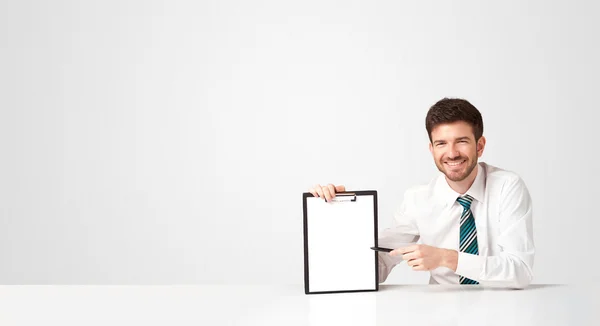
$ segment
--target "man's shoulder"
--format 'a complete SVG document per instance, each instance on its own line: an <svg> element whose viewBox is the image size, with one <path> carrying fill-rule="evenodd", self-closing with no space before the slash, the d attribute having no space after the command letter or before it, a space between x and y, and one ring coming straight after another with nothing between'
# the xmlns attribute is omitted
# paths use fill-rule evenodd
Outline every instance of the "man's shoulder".
<svg viewBox="0 0 600 326"><path fill-rule="evenodd" d="M521 183L522 179L520 175L513 171L505 169L482 162L481 164L486 171L486 178L488 183L491 182L503 184L510 184Z"/></svg>
<svg viewBox="0 0 600 326"><path fill-rule="evenodd" d="M486 187L500 194L504 194L516 191L521 192L523 191L528 192L527 186L521 176L515 172L510 170L504 169L484 163L482 163L486 170Z"/></svg>

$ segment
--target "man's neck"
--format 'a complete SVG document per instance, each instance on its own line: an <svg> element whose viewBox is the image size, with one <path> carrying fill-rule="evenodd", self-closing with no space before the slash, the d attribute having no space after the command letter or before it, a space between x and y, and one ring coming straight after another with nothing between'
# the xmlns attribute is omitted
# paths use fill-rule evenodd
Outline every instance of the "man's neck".
<svg viewBox="0 0 600 326"><path fill-rule="evenodd" d="M471 187L475 180L478 172L479 166L479 164L476 164L476 166L473 170L468 177L461 181L453 181L449 180L446 176L446 180L448 184L453 190L462 195L462 194L466 193L469 188Z"/></svg>

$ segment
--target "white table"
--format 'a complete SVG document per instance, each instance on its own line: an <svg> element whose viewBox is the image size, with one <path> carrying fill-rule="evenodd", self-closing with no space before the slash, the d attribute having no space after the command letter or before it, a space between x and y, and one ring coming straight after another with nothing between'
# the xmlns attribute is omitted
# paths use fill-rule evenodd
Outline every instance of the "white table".
<svg viewBox="0 0 600 326"><path fill-rule="evenodd" d="M600 286L534 285L525 290L504 290L473 287L426 285L384 285L376 292L305 295L302 286L248 285L187 285L165 286L0 286L0 325L203 325L275 325L279 326L298 325L479 325L600 325Z"/></svg>

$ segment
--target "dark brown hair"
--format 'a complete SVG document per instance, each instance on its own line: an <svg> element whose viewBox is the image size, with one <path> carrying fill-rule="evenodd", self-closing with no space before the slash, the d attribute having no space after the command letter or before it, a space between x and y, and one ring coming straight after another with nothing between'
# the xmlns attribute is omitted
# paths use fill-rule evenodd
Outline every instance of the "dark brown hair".
<svg viewBox="0 0 600 326"><path fill-rule="evenodd" d="M464 99L444 98L433 105L427 113L425 122L430 142L432 142L431 133L434 128L439 125L459 121L463 121L469 123L472 127L476 142L483 135L483 122L481 114L473 105Z"/></svg>

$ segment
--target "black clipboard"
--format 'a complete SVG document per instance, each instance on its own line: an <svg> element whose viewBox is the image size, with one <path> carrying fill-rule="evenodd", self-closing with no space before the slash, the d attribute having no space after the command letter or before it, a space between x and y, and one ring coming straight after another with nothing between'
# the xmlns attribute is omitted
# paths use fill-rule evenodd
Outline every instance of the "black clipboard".
<svg viewBox="0 0 600 326"><path fill-rule="evenodd" d="M379 273L377 252L370 248L378 245L378 224L377 191L371 190L338 192L333 201L328 203L322 198L316 198L310 193L303 193L304 272L305 294L343 293L348 292L370 292L379 290Z"/></svg>

